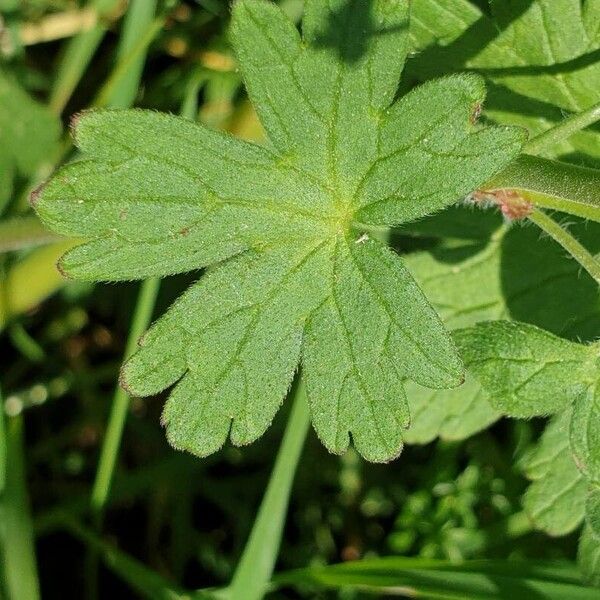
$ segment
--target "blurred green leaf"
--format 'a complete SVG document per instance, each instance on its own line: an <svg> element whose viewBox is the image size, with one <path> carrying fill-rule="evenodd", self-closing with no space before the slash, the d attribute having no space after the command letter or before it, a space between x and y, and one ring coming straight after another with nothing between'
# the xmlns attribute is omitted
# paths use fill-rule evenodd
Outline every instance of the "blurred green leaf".
<svg viewBox="0 0 600 600"><path fill-rule="evenodd" d="M34 216L28 217L16 217L3 220L0 220L0 253L10 251L18 250L47 244L61 238L50 231L42 224L38 218Z"/></svg>
<svg viewBox="0 0 600 600"><path fill-rule="evenodd" d="M51 165L61 130L60 121L25 91L5 69L0 68L0 214L3 206L10 197L14 175L33 176L45 165Z"/></svg>

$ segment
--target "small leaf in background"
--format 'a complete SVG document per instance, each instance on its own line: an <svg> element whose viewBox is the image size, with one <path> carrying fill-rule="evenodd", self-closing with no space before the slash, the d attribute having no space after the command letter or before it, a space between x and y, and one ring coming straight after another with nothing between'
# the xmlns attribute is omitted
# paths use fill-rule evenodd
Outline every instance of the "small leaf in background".
<svg viewBox="0 0 600 600"><path fill-rule="evenodd" d="M36 101L4 70L0 68L0 209L11 195L13 177L18 173L24 176L33 176L45 162L50 163L61 131L60 119L50 113L48 109Z"/></svg>
<svg viewBox="0 0 600 600"><path fill-rule="evenodd" d="M540 238L533 228L503 227L494 213L483 213L464 207L456 207L405 226L404 231L416 236L444 237L461 240L460 244L443 244L429 252L417 252L407 255L404 259L415 278L449 328L454 329L472 326L481 321L497 319L525 319L534 324L574 340L593 339L600 324L600 304L595 282L580 275L577 264L566 257L560 248L547 238ZM430 390L407 380L405 387L411 414L411 425L405 436L407 443L427 443L439 435L444 439L453 440L463 439L488 426L500 416L501 412L491 407L488 394L467 370L465 384L454 390ZM594 247L598 239L598 229L588 224L580 223L572 227L575 232Z"/></svg>
<svg viewBox="0 0 600 600"><path fill-rule="evenodd" d="M497 321L478 324L475 328L456 331L455 338L466 363L490 395L491 404L505 414L516 417L528 417L552 414L572 404L584 393L589 381L593 355L590 347L564 340L534 326L509 322Z"/></svg>
<svg viewBox="0 0 600 600"><path fill-rule="evenodd" d="M364 227L401 224L447 207L483 183L518 155L525 137L517 128L479 127L475 122L486 92L480 77L457 75L428 83L393 102L407 50L408 0L389 5L351 0L310 0L306 5L301 38L294 24L274 4L260 0L240 0L233 7L231 35L246 87L271 143L269 149L246 143L180 119L143 111L104 111L82 114L75 122L76 141L87 159L65 167L32 199L40 217L56 232L90 239L64 256L60 268L68 275L84 279L119 280L177 273L214 265L143 338L140 351L124 366L122 381L132 394L149 395L177 383L163 414L171 444L203 456L220 448L230 433L234 444L249 444L265 432L283 399L301 361L315 428L326 447L337 454L347 450L351 436L359 452L370 461L387 461L399 454L410 415L401 382L405 377L430 388L449 388L462 383L462 366L450 336L399 257L366 233Z"/></svg>
<svg viewBox="0 0 600 600"><path fill-rule="evenodd" d="M584 518L586 495L588 484L574 462L570 451L568 433L571 411L566 411L561 415L556 417L550 421L538 443L524 462L524 472L532 482L525 493L523 500L524 509L533 522L536 528L554 536L565 535L578 527Z"/></svg>
<svg viewBox="0 0 600 600"><path fill-rule="evenodd" d="M467 366L465 381L460 387L450 390L433 390L422 387L411 381L404 383L410 409L411 424L404 436L407 444L426 444L438 437L444 440L455 441L466 439L497 421L502 415L490 405L488 394L470 373Z"/></svg>

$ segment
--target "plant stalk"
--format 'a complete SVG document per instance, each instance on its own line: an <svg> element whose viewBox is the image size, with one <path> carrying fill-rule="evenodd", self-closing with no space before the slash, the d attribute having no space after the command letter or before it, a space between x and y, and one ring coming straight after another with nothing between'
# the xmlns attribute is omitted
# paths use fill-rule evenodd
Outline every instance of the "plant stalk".
<svg viewBox="0 0 600 600"><path fill-rule="evenodd" d="M4 436L2 441L4 457L7 468L4 477L4 488L0 497L0 532L2 556L2 573L7 597L13 600L38 600L40 595L35 552L35 540L26 483L26 470L24 456L23 429L23 420L21 415L13 416L5 420L4 405L0 403Z"/></svg>
<svg viewBox="0 0 600 600"><path fill-rule="evenodd" d="M544 151L554 145L563 142L575 133L594 123L600 119L600 102L595 104L588 109L567 118L557 125L535 137L526 144L524 151L529 154L537 154Z"/></svg>
<svg viewBox="0 0 600 600"><path fill-rule="evenodd" d="M272 575L278 554L295 473L310 423L310 415L304 382L300 376L293 394L293 405L283 438L267 488L249 538L237 567L231 584L225 594L232 600L258 600L263 597Z"/></svg>
<svg viewBox="0 0 600 600"><path fill-rule="evenodd" d="M527 155L522 155L503 171L482 187L484 191L513 190L537 207L556 210L594 221L600 222L600 171L598 170Z"/></svg>
<svg viewBox="0 0 600 600"><path fill-rule="evenodd" d="M564 248L595 280L600 286L600 262L578 241L565 229L562 226L540 209L534 209L528 218Z"/></svg>
<svg viewBox="0 0 600 600"><path fill-rule="evenodd" d="M117 385L114 395L108 424L102 447L98 466L92 490L91 501L91 508L98 522L101 522L101 517L107 503L125 422L129 406L129 398L123 389ZM129 357L134 351L139 338L147 328L151 319L160 283L159 279L153 278L144 281L141 286L125 351L125 358Z"/></svg>

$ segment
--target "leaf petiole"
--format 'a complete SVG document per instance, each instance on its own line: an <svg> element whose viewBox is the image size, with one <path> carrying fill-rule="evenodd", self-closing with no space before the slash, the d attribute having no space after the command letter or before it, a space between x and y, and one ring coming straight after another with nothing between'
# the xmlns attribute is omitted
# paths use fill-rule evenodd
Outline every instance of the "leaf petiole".
<svg viewBox="0 0 600 600"><path fill-rule="evenodd" d="M558 223L544 212L538 209L534 209L527 217L564 248L595 280L600 286L600 262L577 240L565 229Z"/></svg>
<svg viewBox="0 0 600 600"><path fill-rule="evenodd" d="M533 138L525 146L524 151L528 154L537 154L556 144L562 142L575 133L591 125L600 119L600 101L584 111L570 116L557 125Z"/></svg>

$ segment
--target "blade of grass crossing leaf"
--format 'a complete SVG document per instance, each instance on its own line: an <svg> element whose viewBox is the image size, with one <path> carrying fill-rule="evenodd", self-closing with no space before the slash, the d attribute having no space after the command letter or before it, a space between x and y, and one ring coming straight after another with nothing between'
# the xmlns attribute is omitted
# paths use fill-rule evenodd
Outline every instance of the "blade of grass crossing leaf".
<svg viewBox="0 0 600 600"><path fill-rule="evenodd" d="M304 383L300 377L294 392L294 402L270 480L249 538L228 591L230 600L253 600L262 598L272 574L279 550L293 479L310 422L310 417Z"/></svg>
<svg viewBox="0 0 600 600"><path fill-rule="evenodd" d="M101 512L106 503L110 490L110 484L113 474L120 442L129 404L129 399L122 387L117 386L113 400L113 405L105 439L102 449L92 493L91 507L94 511ZM151 278L143 282L141 286L127 343L125 353L126 359L134 352L139 338L149 325L161 281L157 278ZM197 87L191 84L197 80L193 79L188 87L186 96L184 99L181 112L183 117L191 119L195 116L195 104L190 100L197 92Z"/></svg>
<svg viewBox="0 0 600 600"><path fill-rule="evenodd" d="M149 25L154 23L153 19L155 7L153 2L148 2L148 8L140 7L136 0L129 6L121 36L119 50L120 61L113 72L113 76L105 83L99 96L104 97L107 104L121 106L132 105L141 76L147 44L143 45L141 51L132 57L147 31ZM91 501L92 510L100 515L107 500L121 437L129 403L128 397L118 385L113 398L111 414L102 448L92 492ZM159 286L158 280L152 279L142 282L135 310L125 353L128 357L133 352L138 339L150 322ZM121 70L123 61L127 61L127 69ZM121 73L120 77L115 76L116 71Z"/></svg>
<svg viewBox="0 0 600 600"><path fill-rule="evenodd" d="M129 398L121 387L117 386L113 400L109 422L103 443L91 497L91 505L94 512L101 513L105 507L108 497L121 439L129 405ZM125 351L126 358L134 352L138 339L147 328L150 322L160 284L160 280L152 278L144 281L141 286Z"/></svg>
<svg viewBox="0 0 600 600"><path fill-rule="evenodd" d="M600 285L600 262L577 240L565 229L558 223L542 211L537 208L527 217L558 243L593 277L596 282Z"/></svg>
<svg viewBox="0 0 600 600"><path fill-rule="evenodd" d="M95 104L119 107L123 108L131 105L134 101L140 81L148 47L164 22L161 17L154 18L155 2L141 3L135 0L129 7L121 34L117 64L112 73L99 92ZM129 406L129 397L118 384L113 397L109 420L92 489L90 504L93 514L95 526L100 530L104 512L108 499ZM138 339L148 326L152 316L160 284L159 279L147 279L141 285L125 352L126 357L133 353ZM89 553L86 558L86 580L87 594L92 600L98 596L97 579L97 556L93 553Z"/></svg>
<svg viewBox="0 0 600 600"><path fill-rule="evenodd" d="M23 440L23 421L20 415L8 419L6 423L6 461L7 467L4 490L0 498L0 532L2 551L2 573L6 589L6 596L12 600L35 600L40 597L35 552L35 544L27 490Z"/></svg>
<svg viewBox="0 0 600 600"><path fill-rule="evenodd" d="M122 436L129 406L129 398L121 386L117 385L114 395L107 429L103 443L91 495L91 505L97 528L101 525L104 510L108 500ZM125 358L129 357L134 351L139 338L147 328L151 319L160 285L160 278L151 278L142 282L125 351ZM89 592L95 593L96 570L96 561L94 555L89 555L87 563ZM182 116L192 118L191 108L193 105L186 96L182 109ZM187 91L190 95L194 90L193 86ZM138 79L141 74L141 68L137 72Z"/></svg>

